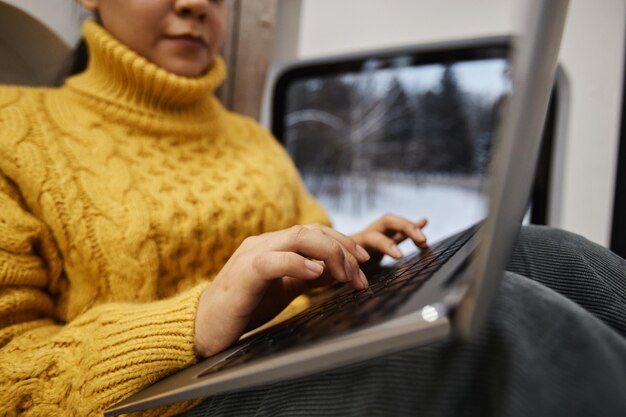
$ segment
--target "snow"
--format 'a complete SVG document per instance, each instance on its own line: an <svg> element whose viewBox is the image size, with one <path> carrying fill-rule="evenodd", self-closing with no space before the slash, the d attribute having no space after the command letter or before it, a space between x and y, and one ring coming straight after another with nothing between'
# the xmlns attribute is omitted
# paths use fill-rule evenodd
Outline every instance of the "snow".
<svg viewBox="0 0 626 417"><path fill-rule="evenodd" d="M426 217L430 223L423 229L428 240L434 242L457 232L483 219L486 215L486 198L480 187L464 185L454 181L411 181L404 179L391 182L378 186L375 193L362 199L356 209L353 201L344 198L340 201L323 194L316 196L318 200L327 210L335 228L345 234L353 234L363 229L370 223L386 213L391 213L415 220ZM408 254L417 250L412 242L406 241L399 246L404 253Z"/></svg>

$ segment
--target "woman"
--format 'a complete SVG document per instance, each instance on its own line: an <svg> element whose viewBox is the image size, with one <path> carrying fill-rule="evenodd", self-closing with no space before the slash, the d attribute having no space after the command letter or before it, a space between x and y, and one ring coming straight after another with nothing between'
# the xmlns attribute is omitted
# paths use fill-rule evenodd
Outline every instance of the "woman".
<svg viewBox="0 0 626 417"><path fill-rule="evenodd" d="M306 192L287 156L270 135L250 120L225 111L211 94L225 76L224 64L217 56L224 33L223 4L213 1L104 1L81 1L84 6L98 13L102 25L89 21L84 28L92 59L89 69L56 91L7 87L0 93L2 109L1 205L3 232L2 244L3 322L3 407L47 414L72 413L90 415L170 372L224 349L250 328L267 321L308 288L337 280L359 289L368 285L358 265L370 257L364 248L397 256L395 243L382 232L401 231L421 245L425 240L419 229L424 225L389 216L351 239L328 228L326 214Z"/></svg>
<svg viewBox="0 0 626 417"><path fill-rule="evenodd" d="M0 410L7 415L100 415L104 409L166 375L226 348L247 330L269 320L305 290L338 281L360 290L368 285L359 263L379 260L382 254L400 257L396 244L407 237L422 247L424 220L413 222L393 216L384 217L351 238L330 229L326 215L306 191L283 149L255 122L224 110L211 93L225 78L224 64L217 54L224 36L223 2L202 0L79 0L99 18L83 26L90 53L89 68L58 89L0 88L0 99ZM452 342L293 382L307 397L280 384L258 393L218 397L190 411L194 413L302 413L351 413L438 412L458 414L461 406L480 413L490 409L487 386L474 389L476 400L454 392L437 397L414 378L434 379L414 369L444 369L442 391L464 390L478 363L489 373L499 369L483 355L500 344L485 340L465 345ZM514 344L537 331L535 318L553 307L564 316L578 319L572 326L583 340L602 340L615 352L620 346L624 322L607 313L608 326L562 297L526 279L510 274L504 282L499 304L511 307L507 320L493 324L485 334L487 339L526 318L530 324L502 338ZM558 241L583 242L569 235L527 230L518 250L519 269L539 280L544 270L528 260L533 245L558 237ZM606 375L616 375L624 363L590 352ZM598 249L593 258L616 262L609 273L624 267L623 260ZM178 414L194 404L180 404L152 412L159 415ZM517 304L537 298L545 302L529 313ZM560 369L544 375L548 382L561 383L565 374ZM524 349L512 371L529 365ZM498 410L523 410L514 399ZM553 351L529 350L543 361ZM608 396L613 392L598 378L597 385ZM285 400L267 408L266 401ZM594 313L600 317L606 311L600 306ZM624 301L620 294L612 306ZM453 406L444 408L441 399Z"/></svg>

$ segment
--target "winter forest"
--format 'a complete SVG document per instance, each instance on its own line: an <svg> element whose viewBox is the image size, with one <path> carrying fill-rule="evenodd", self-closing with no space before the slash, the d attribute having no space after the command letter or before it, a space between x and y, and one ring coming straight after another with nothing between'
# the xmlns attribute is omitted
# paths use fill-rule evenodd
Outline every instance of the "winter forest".
<svg viewBox="0 0 626 417"><path fill-rule="evenodd" d="M413 218L426 216L430 219L429 238L442 237L478 220L485 215L484 185L499 105L508 90L505 61L500 59L386 68L377 68L377 61L367 62L361 72L304 79L293 82L287 92L284 142L311 192L324 204L337 228L344 233L354 232L384 212L393 212Z"/></svg>

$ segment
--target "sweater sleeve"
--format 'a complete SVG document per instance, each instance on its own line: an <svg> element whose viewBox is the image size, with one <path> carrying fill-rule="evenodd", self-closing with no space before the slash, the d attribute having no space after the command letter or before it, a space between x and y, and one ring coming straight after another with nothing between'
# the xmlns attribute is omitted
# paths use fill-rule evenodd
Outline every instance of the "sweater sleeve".
<svg viewBox="0 0 626 417"><path fill-rule="evenodd" d="M23 415L78 415L85 416L100 415L104 409L175 370L188 366L195 361L193 346L195 314L200 293L209 284L202 284L172 298L143 304L119 303L101 304L84 312L69 322L63 322L56 312L56 300L59 295L58 277L62 274L60 256L46 226L26 210L13 183L0 173L0 414L8 416ZM189 407L189 403L158 410L159 415L177 413Z"/></svg>

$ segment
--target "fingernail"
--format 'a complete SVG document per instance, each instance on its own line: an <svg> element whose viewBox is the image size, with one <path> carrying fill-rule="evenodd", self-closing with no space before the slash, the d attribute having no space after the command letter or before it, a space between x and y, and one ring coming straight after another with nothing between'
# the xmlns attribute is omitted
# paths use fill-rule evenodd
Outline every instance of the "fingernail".
<svg viewBox="0 0 626 417"><path fill-rule="evenodd" d="M369 283L365 275L362 270L359 269L359 275L360 279L364 286L364 288L368 288L369 284Z"/></svg>
<svg viewBox="0 0 626 417"><path fill-rule="evenodd" d="M394 246L391 246L390 250L393 256L397 257L398 258L403 257L403 253L402 253L397 245L392 245Z"/></svg>
<svg viewBox="0 0 626 417"><path fill-rule="evenodd" d="M346 275L346 279L345 281L347 282L352 280L352 274L353 276L352 268L350 264L346 258L344 261L344 267Z"/></svg>
<svg viewBox="0 0 626 417"><path fill-rule="evenodd" d="M359 256L364 260L362 261L366 261L370 259L370 256L366 250L361 246L357 244L356 246Z"/></svg>
<svg viewBox="0 0 626 417"><path fill-rule="evenodd" d="M323 272L323 267L319 264L310 260L306 259L305 262L305 266L311 271L319 275Z"/></svg>

